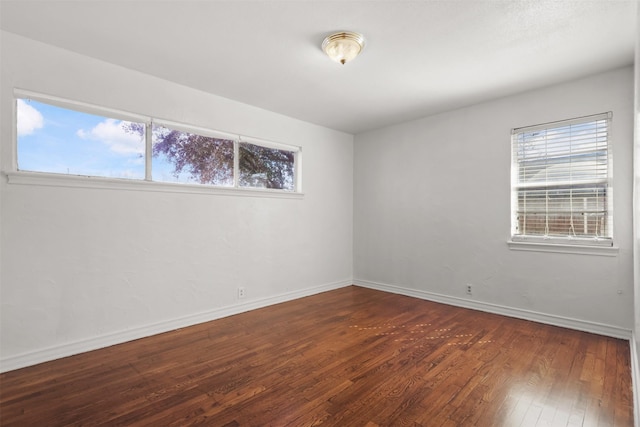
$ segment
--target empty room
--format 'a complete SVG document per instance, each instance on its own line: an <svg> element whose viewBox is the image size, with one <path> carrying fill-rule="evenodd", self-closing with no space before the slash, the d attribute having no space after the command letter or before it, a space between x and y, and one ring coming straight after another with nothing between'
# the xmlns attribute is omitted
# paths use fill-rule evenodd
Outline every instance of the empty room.
<svg viewBox="0 0 640 427"><path fill-rule="evenodd" d="M640 301L640 73L637 68L639 6L636 0L218 1L165 0L0 0L0 426L506 426L638 426Z"/></svg>

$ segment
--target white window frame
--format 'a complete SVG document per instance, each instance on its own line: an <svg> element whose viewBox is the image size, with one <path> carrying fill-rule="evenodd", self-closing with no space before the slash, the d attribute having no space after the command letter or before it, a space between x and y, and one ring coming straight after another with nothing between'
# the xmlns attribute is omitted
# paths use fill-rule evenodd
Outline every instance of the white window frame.
<svg viewBox="0 0 640 427"><path fill-rule="evenodd" d="M612 143L612 112L598 114L536 125L512 129L511 134L511 237L507 242L510 249L531 251L613 256L617 255L619 249L614 245L613 222L613 201L612 174L613 166ZM522 235L516 233L518 222L516 215L518 208L518 165L515 152L517 146L516 139L519 134L537 130L558 128L569 125L589 122L603 119L607 120L607 216L607 222L611 237L597 238L580 238L538 235Z"/></svg>
<svg viewBox="0 0 640 427"><path fill-rule="evenodd" d="M274 142L254 137L235 134L143 115L42 94L15 88L14 92L12 117L13 141L11 148L10 164L3 167L8 184L105 189L114 189L136 191L169 192L220 195L231 195L249 197L283 198L296 199L303 198L302 185L302 147ZM17 99L29 99L62 108L116 119L141 123L145 124L145 179L112 178L108 177L58 174L59 173L23 171L18 170L17 147L18 140L17 131ZM234 187L227 187L202 184L153 181L151 177L152 135L151 129L153 124L164 126L187 132L234 140ZM238 147L240 141L271 148L294 152L294 190L242 187L238 186Z"/></svg>

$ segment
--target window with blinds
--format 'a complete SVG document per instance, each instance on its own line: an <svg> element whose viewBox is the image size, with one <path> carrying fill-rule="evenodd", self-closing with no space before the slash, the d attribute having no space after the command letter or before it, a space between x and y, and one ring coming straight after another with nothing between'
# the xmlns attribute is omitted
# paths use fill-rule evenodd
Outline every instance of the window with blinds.
<svg viewBox="0 0 640 427"><path fill-rule="evenodd" d="M596 115L512 130L512 241L546 241L550 243L612 246L611 159L609 136L611 112Z"/></svg>

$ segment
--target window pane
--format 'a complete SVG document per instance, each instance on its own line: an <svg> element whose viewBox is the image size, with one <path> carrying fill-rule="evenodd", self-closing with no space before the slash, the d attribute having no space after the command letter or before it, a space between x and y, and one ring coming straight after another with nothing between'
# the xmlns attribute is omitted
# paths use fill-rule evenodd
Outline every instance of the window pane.
<svg viewBox="0 0 640 427"><path fill-rule="evenodd" d="M240 143L239 148L239 164L240 166L239 185L245 187L279 189L291 191L295 190L294 175L294 171L295 153L292 151L270 148L248 143Z"/></svg>
<svg viewBox="0 0 640 427"><path fill-rule="evenodd" d="M163 126L153 125L152 138L152 180L157 181L206 184L220 186L233 186L234 146L233 140L210 137L173 129Z"/></svg>
<svg viewBox="0 0 640 427"><path fill-rule="evenodd" d="M523 190L519 192L517 217L519 234L536 235L586 237L605 237L609 235L607 227L607 186L591 188L581 188L577 187L560 190L547 189L543 190Z"/></svg>
<svg viewBox="0 0 640 427"><path fill-rule="evenodd" d="M17 99L17 158L19 170L28 171L134 179L144 179L145 167L144 153L145 149L144 124L85 113L27 99Z"/></svg>

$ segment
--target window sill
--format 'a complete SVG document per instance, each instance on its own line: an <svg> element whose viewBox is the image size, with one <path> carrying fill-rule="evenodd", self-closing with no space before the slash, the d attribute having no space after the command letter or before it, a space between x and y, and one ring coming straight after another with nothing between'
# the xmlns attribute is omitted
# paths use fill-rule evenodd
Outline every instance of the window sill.
<svg viewBox="0 0 640 427"><path fill-rule="evenodd" d="M14 185L26 185L83 188L134 191L167 192L212 195L297 199L304 198L304 193L264 189L233 188L217 187L204 185L145 181L87 176L68 175L32 172L11 172L5 173L8 183Z"/></svg>
<svg viewBox="0 0 640 427"><path fill-rule="evenodd" d="M510 250L543 252L576 254L585 255L608 256L617 256L620 248L613 246L577 245L564 244L518 241L508 240L507 244Z"/></svg>

